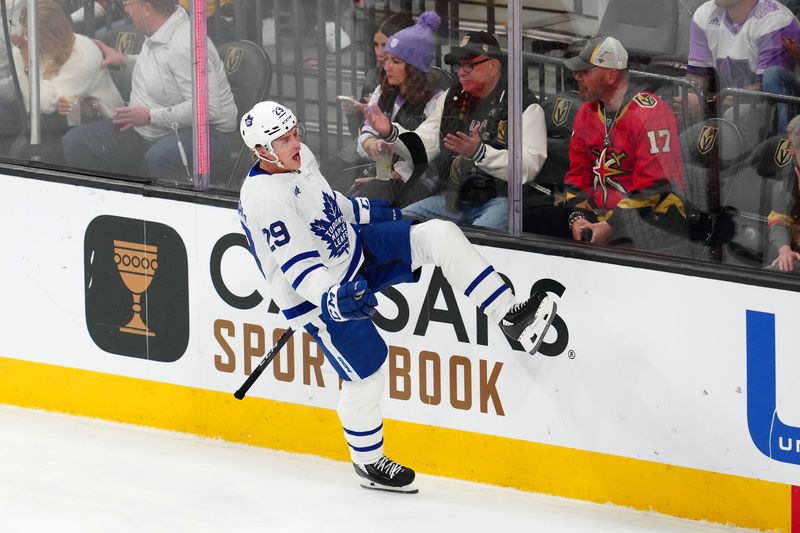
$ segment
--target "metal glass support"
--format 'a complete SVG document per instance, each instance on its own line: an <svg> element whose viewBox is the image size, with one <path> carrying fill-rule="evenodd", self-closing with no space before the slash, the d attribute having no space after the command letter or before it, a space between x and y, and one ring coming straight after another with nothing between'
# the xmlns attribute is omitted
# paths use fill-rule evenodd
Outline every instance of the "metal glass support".
<svg viewBox="0 0 800 533"><path fill-rule="evenodd" d="M509 104L508 108L509 130L508 187L509 223L509 233L514 236L520 236L522 232L522 93L523 86L522 67L522 17L521 0L513 0L509 3L508 16L508 78Z"/></svg>
<svg viewBox="0 0 800 533"><path fill-rule="evenodd" d="M27 0L27 7L28 15L27 24L28 28L29 72L30 132L30 143L33 147L41 145L41 119L40 88L38 42L38 0ZM38 159L38 155L36 150L34 150L35 158Z"/></svg>
<svg viewBox="0 0 800 533"><path fill-rule="evenodd" d="M193 151L192 182L194 190L208 190L210 183L210 166L208 108L207 37L206 0L192 0L191 5L192 41L192 54L193 120L192 125Z"/></svg>

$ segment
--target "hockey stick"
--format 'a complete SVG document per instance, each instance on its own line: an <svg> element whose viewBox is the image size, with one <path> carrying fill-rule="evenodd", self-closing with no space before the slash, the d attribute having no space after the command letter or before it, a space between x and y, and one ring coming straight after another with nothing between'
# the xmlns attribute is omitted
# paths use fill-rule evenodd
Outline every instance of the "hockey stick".
<svg viewBox="0 0 800 533"><path fill-rule="evenodd" d="M391 205L395 207L399 205L427 168L428 164L427 152L423 143L419 136L413 131L401 133L397 140L408 152L410 156L412 165L412 173L392 200Z"/></svg>
<svg viewBox="0 0 800 533"><path fill-rule="evenodd" d="M411 176L392 203L394 208L408 189L410 184L417 180L427 167L427 153L422 142L418 136L412 132L402 134L400 138L404 143L410 154L413 164L413 168ZM259 363L253 372L247 378L240 388L234 393L234 397L239 400L242 400L248 391L292 336L295 332L290 326L278 340L269 352Z"/></svg>
<svg viewBox="0 0 800 533"><path fill-rule="evenodd" d="M234 393L234 397L239 400L243 399L247 392L276 356L282 348L295 332L292 328L288 328L278 340L269 352L260 362L252 373L247 378L240 388Z"/></svg>

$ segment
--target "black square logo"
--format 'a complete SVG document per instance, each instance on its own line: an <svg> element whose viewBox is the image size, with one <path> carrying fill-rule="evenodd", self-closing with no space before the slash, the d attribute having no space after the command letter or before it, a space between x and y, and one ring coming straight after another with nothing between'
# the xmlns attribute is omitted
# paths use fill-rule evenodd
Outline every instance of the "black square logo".
<svg viewBox="0 0 800 533"><path fill-rule="evenodd" d="M189 337L189 312L187 255L184 243L176 231L165 224L142 220L103 215L93 219L87 227L84 242L85 302L87 328L95 344L104 351L114 354L164 362L175 362L185 353Z"/></svg>

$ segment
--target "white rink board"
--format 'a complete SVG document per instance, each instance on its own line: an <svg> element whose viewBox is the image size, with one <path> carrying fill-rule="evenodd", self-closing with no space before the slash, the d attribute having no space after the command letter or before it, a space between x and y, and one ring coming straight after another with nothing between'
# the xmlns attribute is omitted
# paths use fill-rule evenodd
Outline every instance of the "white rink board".
<svg viewBox="0 0 800 533"><path fill-rule="evenodd" d="M748 431L745 312L749 309L775 314L777 337L777 401L782 422L800 426L800 365L792 348L800 343L800 333L792 324L799 296L795 293L559 257L483 247L480 252L513 282L518 294L527 292L538 279L549 278L566 287L558 302L558 312L570 333L565 351L556 357L530 356L513 351L495 326L488 327L488 345L477 345L476 311L464 296L456 299L470 343L459 342L452 325L431 321L424 336L413 334L432 273L426 270L420 283L398 287L408 304L410 321L398 332L385 334L387 343L410 351L410 400L387 399L384 414L389 418L568 447L765 480L798 484L800 466L770 459L755 447ZM243 247L230 248L222 257L220 272L227 289L243 297L256 289L266 298L254 309L237 309L222 300L211 279L211 250L222 237L242 231L235 210L13 177L4 177L2 292L6 303L0 312L4 329L1 356L226 392L233 392L243 382L242 327L246 322L265 328L270 346L272 329L287 326L279 316L268 313L268 292L254 263ZM174 229L185 245L188 264L189 322L188 347L178 361L167 363L107 353L97 346L87 330L84 285L84 237L91 221L102 215L158 222ZM250 392L253 396L334 409L338 393L333 370L323 365L324 387L302 384L300 335L296 335L296 371L293 383L277 381L268 370ZM436 352L441 363L440 405L424 404L420 397L418 358L421 351ZM451 406L449 366L453 356L464 356L470 361L472 402L468 410ZM233 322L237 334L225 337L237 358L234 372L225 372L215 366L215 356L225 355L213 329L217 319ZM481 413L480 365L496 376L496 386L482 389L494 393ZM380 312L391 319L397 315L397 306L382 296ZM465 376L458 374L456 402L464 402ZM434 307L444 310L446 303L440 295ZM435 390L429 370L428 391ZM556 340L552 332L545 342Z"/></svg>

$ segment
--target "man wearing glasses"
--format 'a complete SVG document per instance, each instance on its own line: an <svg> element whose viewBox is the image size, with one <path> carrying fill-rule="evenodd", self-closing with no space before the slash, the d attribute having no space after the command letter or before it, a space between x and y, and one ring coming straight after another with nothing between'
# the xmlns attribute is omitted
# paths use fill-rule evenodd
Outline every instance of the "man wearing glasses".
<svg viewBox="0 0 800 533"><path fill-rule="evenodd" d="M504 229L508 227L508 203L507 198L508 176L508 96L505 57L495 37L487 32L470 32L444 58L446 63L453 65L459 81L439 103L432 115L415 130L426 147L429 161L437 165L440 192L402 209L404 217L422 220L438 218L452 221L459 224ZM522 130L523 134L523 184L532 181L539 172L547 156L546 131L544 112L531 91L525 89L523 96ZM391 144L406 130L398 124L392 123L378 109L366 109L366 115L375 130Z"/></svg>

